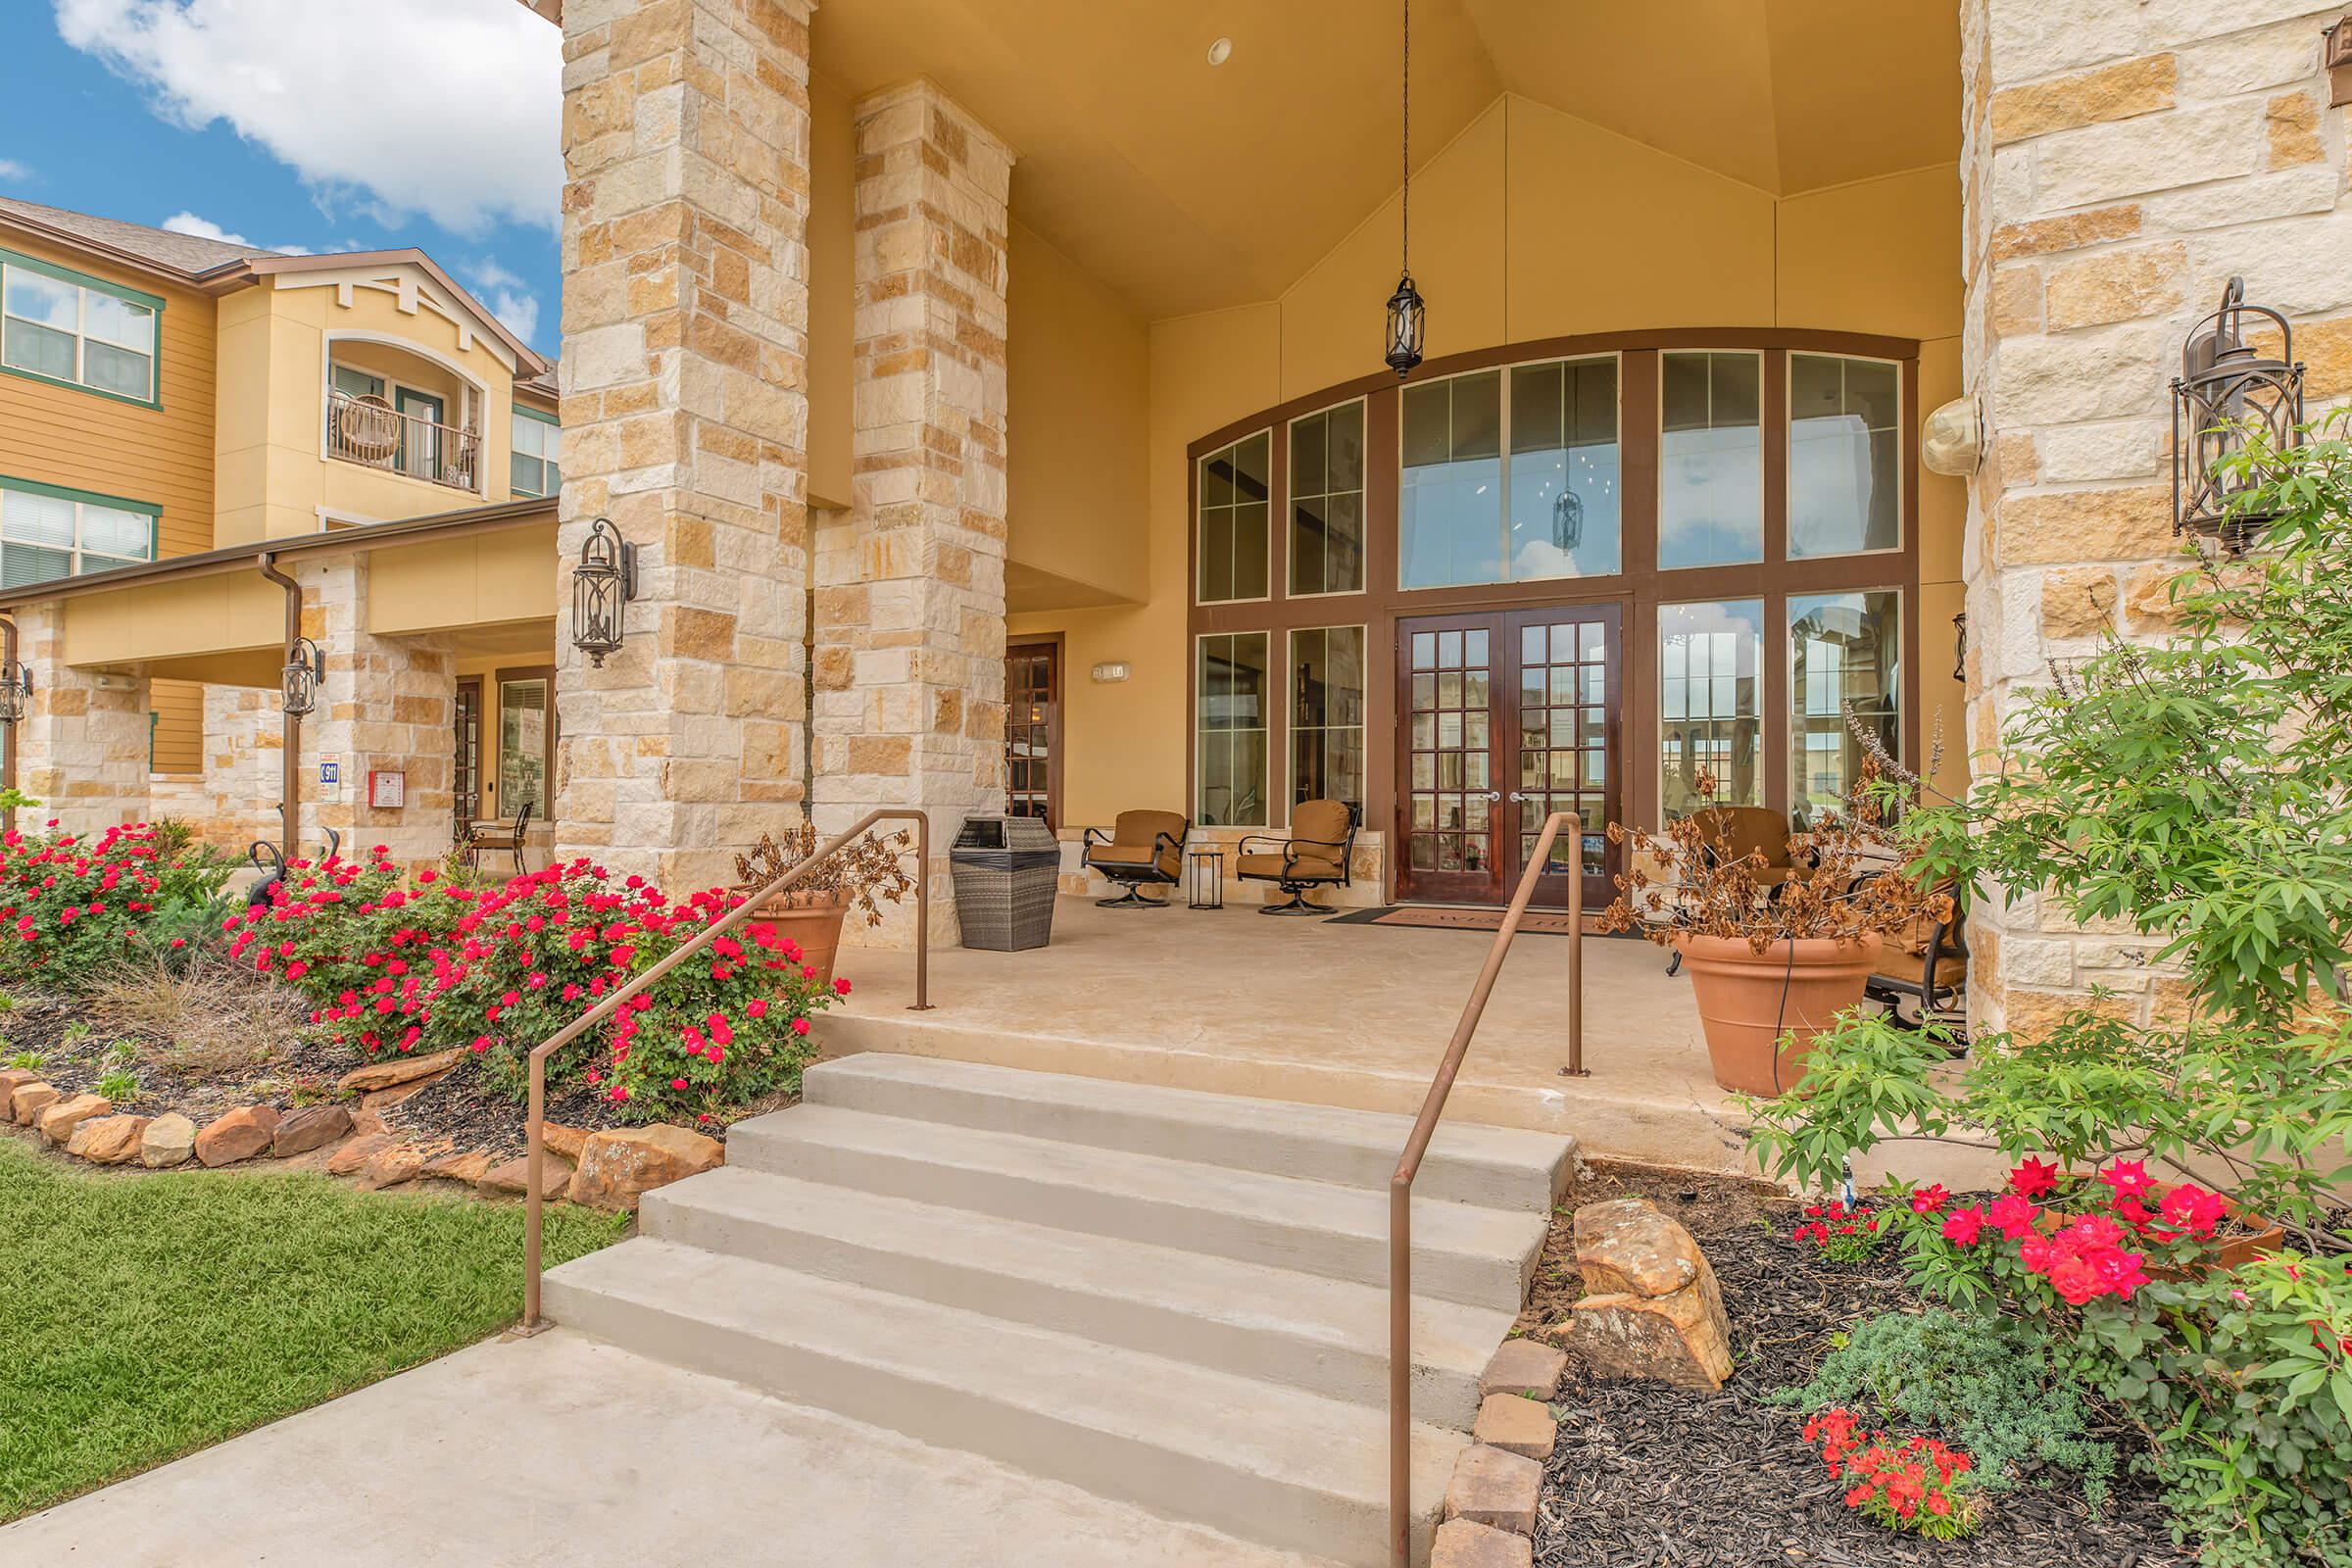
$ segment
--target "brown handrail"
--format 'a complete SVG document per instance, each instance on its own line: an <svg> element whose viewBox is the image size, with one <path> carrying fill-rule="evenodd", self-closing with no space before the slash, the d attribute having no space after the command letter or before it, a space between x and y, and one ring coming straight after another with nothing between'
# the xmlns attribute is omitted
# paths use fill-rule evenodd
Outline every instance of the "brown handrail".
<svg viewBox="0 0 2352 1568"><path fill-rule="evenodd" d="M550 1326L541 1316L542 1248L542 1186L546 1059L584 1032L611 1017L624 1004L721 936L755 918L763 902L789 888L813 867L881 820L907 819L915 823L917 927L915 950L915 1001L909 1010L928 1010L927 982L929 849L930 837L928 813L916 808L881 808L871 811L790 869L746 896L745 901L532 1051L529 1057L527 1131L525 1310L517 1335L527 1338Z"/></svg>
<svg viewBox="0 0 2352 1568"><path fill-rule="evenodd" d="M1569 962L1568 1076L1587 1076L1582 1050L1583 860L1580 816L1554 811L1546 819L1406 1142L1391 1183L1390 1270L1391 1311L1390 1430L1392 1545L1395 1568L1408 1568L1410 1542L1410 1200L1412 1186L1508 952L1549 858L1550 848L1564 823L1578 823L1580 843L1568 876Z"/></svg>

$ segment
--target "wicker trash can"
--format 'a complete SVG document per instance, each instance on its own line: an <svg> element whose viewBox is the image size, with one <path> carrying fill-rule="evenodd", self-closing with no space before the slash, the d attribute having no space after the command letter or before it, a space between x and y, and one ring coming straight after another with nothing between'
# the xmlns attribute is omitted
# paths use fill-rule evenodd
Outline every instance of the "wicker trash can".
<svg viewBox="0 0 2352 1568"><path fill-rule="evenodd" d="M1053 830L1036 817L996 814L967 815L951 850L951 861L963 947L995 951L1015 951L1048 945L1059 873L1060 849Z"/></svg>

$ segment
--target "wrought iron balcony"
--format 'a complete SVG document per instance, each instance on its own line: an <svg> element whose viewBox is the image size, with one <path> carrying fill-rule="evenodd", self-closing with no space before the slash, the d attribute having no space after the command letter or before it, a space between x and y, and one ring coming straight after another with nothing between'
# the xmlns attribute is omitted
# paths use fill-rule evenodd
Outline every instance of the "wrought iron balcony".
<svg viewBox="0 0 2352 1568"><path fill-rule="evenodd" d="M481 437L478 431L458 428L398 411L380 397L328 392L325 451L332 458L469 492L478 490Z"/></svg>

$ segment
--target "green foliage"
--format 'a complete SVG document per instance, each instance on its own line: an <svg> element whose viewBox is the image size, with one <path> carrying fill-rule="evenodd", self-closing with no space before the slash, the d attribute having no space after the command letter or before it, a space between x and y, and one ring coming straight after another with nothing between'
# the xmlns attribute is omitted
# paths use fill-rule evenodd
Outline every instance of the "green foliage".
<svg viewBox="0 0 2352 1568"><path fill-rule="evenodd" d="M1774 1394L1773 1400L1811 1412L1843 1405L1869 1410L1886 1424L1939 1433L1975 1457L1986 1490L2006 1490L2031 1468L2046 1467L2079 1475L2091 1501L2102 1500L2118 1461L2113 1446L2089 1436L2092 1407L2087 1392L2053 1355L2045 1336L2016 1321L1935 1308L1922 1312L1887 1312L1861 1322L1830 1352L1809 1384Z"/></svg>
<svg viewBox="0 0 2352 1568"><path fill-rule="evenodd" d="M121 1104L134 1100L140 1092L140 1082L136 1073L128 1067L117 1067L107 1070L93 1085L94 1092L114 1103Z"/></svg>
<svg viewBox="0 0 2352 1568"><path fill-rule="evenodd" d="M41 1052L30 1050L16 1052L7 1060L6 1065L10 1067L37 1072L42 1069L46 1058ZM0 1045L4 1045L5 1041L0 1041Z"/></svg>
<svg viewBox="0 0 2352 1568"><path fill-rule="evenodd" d="M19 982L38 975L46 986L82 991L114 978L127 961L168 961L200 946L220 910L232 863L195 842L183 823L119 825L88 841L72 834L9 835L0 844L0 981Z"/></svg>

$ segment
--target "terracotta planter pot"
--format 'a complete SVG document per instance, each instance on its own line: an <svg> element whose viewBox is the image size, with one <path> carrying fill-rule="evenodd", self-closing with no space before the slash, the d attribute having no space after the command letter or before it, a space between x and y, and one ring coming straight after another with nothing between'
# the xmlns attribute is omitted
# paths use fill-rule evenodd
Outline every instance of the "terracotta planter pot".
<svg viewBox="0 0 2352 1568"><path fill-rule="evenodd" d="M785 894L764 903L757 917L774 924L780 936L796 944L803 954L802 963L815 968L815 983L822 988L831 985L845 918L852 901L848 891L825 894Z"/></svg>
<svg viewBox="0 0 2352 1568"><path fill-rule="evenodd" d="M2171 1281L2185 1281L2217 1272L2227 1273L2254 1260L2257 1256L2278 1250L2284 1244L2284 1229L2256 1215L2242 1214L2228 1222L2231 1227L2205 1241L2201 1254L2179 1266L2150 1266L2146 1272L2153 1278Z"/></svg>
<svg viewBox="0 0 2352 1568"><path fill-rule="evenodd" d="M1877 935L1866 935L1858 945L1840 945L1830 939L1782 940L1758 956L1744 940L1687 935L1674 939L1691 978L1715 1079L1725 1089L1769 1097L1794 1089L1802 1078L1814 1036L1829 1025L1838 1012L1860 1002L1882 948ZM1777 1045L1782 1034L1791 1038L1788 1048Z"/></svg>

